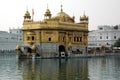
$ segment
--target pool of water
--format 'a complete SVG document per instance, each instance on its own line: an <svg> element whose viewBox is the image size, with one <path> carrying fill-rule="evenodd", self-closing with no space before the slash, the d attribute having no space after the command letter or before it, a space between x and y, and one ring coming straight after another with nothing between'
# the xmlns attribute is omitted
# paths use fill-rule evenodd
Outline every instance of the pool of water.
<svg viewBox="0 0 120 80"><path fill-rule="evenodd" d="M98 58L83 58L65 59L35 59L37 60L29 59L17 59L15 55L4 55L0 56L0 80L120 80L120 56L116 57Z"/></svg>

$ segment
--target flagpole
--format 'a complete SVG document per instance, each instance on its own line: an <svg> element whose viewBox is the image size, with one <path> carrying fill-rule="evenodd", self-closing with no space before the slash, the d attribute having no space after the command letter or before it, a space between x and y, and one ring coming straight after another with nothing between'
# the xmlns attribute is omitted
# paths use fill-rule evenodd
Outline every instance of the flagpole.
<svg viewBox="0 0 120 80"><path fill-rule="evenodd" d="M32 22L34 19L34 9L32 9Z"/></svg>

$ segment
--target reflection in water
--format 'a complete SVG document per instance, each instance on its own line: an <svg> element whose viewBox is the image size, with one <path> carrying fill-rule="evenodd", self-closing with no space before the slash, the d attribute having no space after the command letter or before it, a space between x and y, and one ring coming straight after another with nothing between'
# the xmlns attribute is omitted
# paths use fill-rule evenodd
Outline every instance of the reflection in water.
<svg viewBox="0 0 120 80"><path fill-rule="evenodd" d="M26 59L28 60L23 59L25 60L18 60L18 68L19 70L22 66L23 68L22 67L23 71L23 80L89 80L88 77L87 61L88 60L72 59L42 59L34 60Z"/></svg>
<svg viewBox="0 0 120 80"><path fill-rule="evenodd" d="M85 58L80 59L76 58L78 59L38 59L34 60L28 59L18 59L14 56L0 56L0 80L120 80L120 57L113 57L101 58L97 58L83 59Z"/></svg>
<svg viewBox="0 0 120 80"><path fill-rule="evenodd" d="M59 68L59 79L57 80L89 80L88 77L87 61L85 60L75 59L71 59L73 60L69 60L65 63L60 63L63 61L61 60L60 59Z"/></svg>

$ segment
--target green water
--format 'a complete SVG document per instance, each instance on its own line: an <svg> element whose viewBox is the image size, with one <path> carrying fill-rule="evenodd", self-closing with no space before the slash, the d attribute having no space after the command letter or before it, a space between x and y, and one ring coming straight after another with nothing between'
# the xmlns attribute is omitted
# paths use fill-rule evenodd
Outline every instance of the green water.
<svg viewBox="0 0 120 80"><path fill-rule="evenodd" d="M24 59L18 60L15 55L9 56L2 55L1 57L0 55L0 80L120 80L120 57L116 57L98 58L86 58L62 59L38 59L34 60L28 59Z"/></svg>

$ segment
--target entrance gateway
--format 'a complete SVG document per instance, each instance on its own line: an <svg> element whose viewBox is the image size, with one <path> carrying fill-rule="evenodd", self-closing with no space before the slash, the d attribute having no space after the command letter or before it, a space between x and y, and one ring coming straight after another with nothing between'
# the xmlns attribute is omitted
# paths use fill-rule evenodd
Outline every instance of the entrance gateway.
<svg viewBox="0 0 120 80"><path fill-rule="evenodd" d="M68 54L65 49L65 46L61 45L59 47L59 57L67 57L68 55Z"/></svg>

